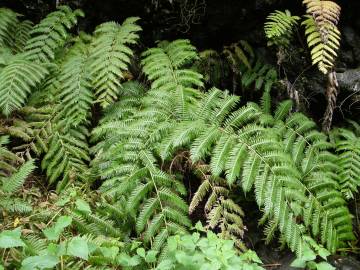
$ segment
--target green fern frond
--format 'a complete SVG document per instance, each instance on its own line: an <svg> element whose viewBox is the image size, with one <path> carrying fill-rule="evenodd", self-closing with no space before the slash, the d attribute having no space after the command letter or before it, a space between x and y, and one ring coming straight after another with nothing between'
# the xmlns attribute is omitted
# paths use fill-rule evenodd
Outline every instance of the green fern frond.
<svg viewBox="0 0 360 270"><path fill-rule="evenodd" d="M143 53L143 57L142 63L144 72L152 82L151 88L166 91L175 91L179 86L186 87L199 86L200 88L203 84L201 81L202 77L199 73L186 69L180 69L181 65L187 62L190 62L198 58L193 46L186 40L179 40L168 44L165 48L153 48Z"/></svg>
<svg viewBox="0 0 360 270"><path fill-rule="evenodd" d="M7 179L3 180L2 191L6 193L13 194L21 188L24 183L26 179L35 168L34 162L33 160L29 160L21 166L17 172L13 174Z"/></svg>
<svg viewBox="0 0 360 270"><path fill-rule="evenodd" d="M64 45L66 40L69 36L68 30L70 30L77 22L78 17L83 17L84 15L81 10L73 10L67 6L59 6L57 11L51 13L38 24L34 26L30 33L31 38L27 41L24 49L26 58L28 60L42 63L46 63L54 60L56 51Z"/></svg>
<svg viewBox="0 0 360 270"><path fill-rule="evenodd" d="M74 53L69 55L62 66L61 73L57 79L60 86L60 88L56 98L59 102L56 119L66 119L66 122L71 124L71 126L75 127L80 124L86 123L87 120L90 113L90 109L93 102L92 85L92 78L90 74L88 55L84 47L84 52Z"/></svg>
<svg viewBox="0 0 360 270"><path fill-rule="evenodd" d="M16 27L14 39L12 47L14 52L16 53L20 53L24 51L24 48L27 42L30 38L30 33L32 29L33 25L33 23L32 22L28 20L25 20L20 23L18 23Z"/></svg>
<svg viewBox="0 0 360 270"><path fill-rule="evenodd" d="M336 146L335 148L338 155L338 159L335 163L339 166L337 172L339 175L340 185L341 191L348 200L354 198L360 186L360 141L359 137L355 133L350 130L342 129L337 129L339 130L334 130L332 135L334 139Z"/></svg>
<svg viewBox="0 0 360 270"><path fill-rule="evenodd" d="M57 190L62 190L70 181L79 180L87 183L91 178L87 171L87 162L90 161L88 146L86 142L86 134L83 133L85 129L81 131L69 130L67 133L55 132L52 136L49 142L49 148L41 163L41 167L45 170L47 175L49 178L49 184L53 184L56 180L61 179L57 185Z"/></svg>
<svg viewBox="0 0 360 270"><path fill-rule="evenodd" d="M11 47L13 43L13 35L15 31L15 30L19 23L18 18L19 14L9 9L5 8L0 8L0 46L3 47Z"/></svg>
<svg viewBox="0 0 360 270"><path fill-rule="evenodd" d="M34 210L33 209L31 205L23 200L24 199L16 198L6 195L1 195L4 197L0 199L0 209L1 209L6 212L14 214L25 214L29 213Z"/></svg>
<svg viewBox="0 0 360 270"><path fill-rule="evenodd" d="M19 109L24 106L27 97L32 91L36 87L43 81L45 77L48 73L48 70L42 65L19 58L20 59L13 60L11 63L1 70L0 75L0 107L2 112L5 116L9 116L13 111Z"/></svg>
<svg viewBox="0 0 360 270"><path fill-rule="evenodd" d="M291 15L290 11L287 10L284 12L276 10L276 11L272 13L267 17L266 22L264 28L266 37L270 40L271 44L286 46L288 46L290 42L294 29L297 25L300 17Z"/></svg>
<svg viewBox="0 0 360 270"><path fill-rule="evenodd" d="M121 81L124 77L123 73L127 70L133 53L129 46L135 44L138 38L138 33L142 28L135 23L140 19L135 17L132 17L125 20L122 25L114 22L105 23L98 26L94 33L95 37L92 43L91 56L92 56L91 73L93 77L93 84L95 88L95 93L97 100L101 105L102 107L106 107L118 99L119 94L121 87Z"/></svg>

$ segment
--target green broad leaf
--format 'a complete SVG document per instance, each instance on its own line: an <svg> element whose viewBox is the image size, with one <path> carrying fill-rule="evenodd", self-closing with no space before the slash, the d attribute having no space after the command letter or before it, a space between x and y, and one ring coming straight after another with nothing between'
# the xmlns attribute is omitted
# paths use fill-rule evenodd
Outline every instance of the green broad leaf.
<svg viewBox="0 0 360 270"><path fill-rule="evenodd" d="M327 257L330 256L331 253L326 249L322 247L320 247L318 251L317 251L319 256L326 260Z"/></svg>
<svg viewBox="0 0 360 270"><path fill-rule="evenodd" d="M174 269L174 265L172 261L168 259L161 261L161 263L157 266L156 270L170 270Z"/></svg>
<svg viewBox="0 0 360 270"><path fill-rule="evenodd" d="M156 257L158 253L158 251L153 250L149 250L151 251L147 252L145 259L146 262L149 263L153 263L157 261L157 258Z"/></svg>
<svg viewBox="0 0 360 270"><path fill-rule="evenodd" d="M259 264L263 264L263 263L256 253L256 252L252 250L249 250L244 253L240 255L240 258L246 261L250 262L254 262Z"/></svg>
<svg viewBox="0 0 360 270"><path fill-rule="evenodd" d="M4 231L0 233L0 248L6 249L7 248L21 247L25 246L25 244L21 239L21 229L19 228L16 229L11 231L7 230L4 230Z"/></svg>
<svg viewBox="0 0 360 270"><path fill-rule="evenodd" d="M65 243L56 244L54 243L49 243L49 244L46 250L49 255L53 255L57 257L58 257L62 256L66 254L66 248Z"/></svg>
<svg viewBox="0 0 360 270"><path fill-rule="evenodd" d="M65 205L69 202L70 202L71 198L68 196L65 197L60 199L54 204L57 206L61 207Z"/></svg>
<svg viewBox="0 0 360 270"><path fill-rule="evenodd" d="M22 262L22 266L20 270L24 270L45 269L51 269L53 268L60 262L58 258L52 255L44 255L40 256L35 256L29 257L23 260Z"/></svg>
<svg viewBox="0 0 360 270"><path fill-rule="evenodd" d="M315 269L320 270L336 270L336 268L330 264L326 262L321 262L316 265L318 267Z"/></svg>
<svg viewBox="0 0 360 270"><path fill-rule="evenodd" d="M132 267L139 265L141 262L141 258L138 256L137 255L132 257L125 253L122 253L117 256L117 261L121 266Z"/></svg>
<svg viewBox="0 0 360 270"><path fill-rule="evenodd" d="M100 247L100 250L104 257L112 259L115 259L117 255L119 252L119 247Z"/></svg>
<svg viewBox="0 0 360 270"><path fill-rule="evenodd" d="M136 252L137 252L137 253L140 257L145 258L146 254L145 249L143 248L138 248Z"/></svg>
<svg viewBox="0 0 360 270"><path fill-rule="evenodd" d="M91 209L89 204L85 201L81 199L77 199L75 203L76 205L76 209L83 212L87 213L91 213Z"/></svg>
<svg viewBox="0 0 360 270"><path fill-rule="evenodd" d="M304 269L306 267L306 263L307 261L302 258L298 258L296 259L292 262L290 266L295 268L299 268Z"/></svg>
<svg viewBox="0 0 360 270"><path fill-rule="evenodd" d="M202 232L206 232L206 229L205 229L200 221L198 221L195 226L194 228L198 231Z"/></svg>
<svg viewBox="0 0 360 270"><path fill-rule="evenodd" d="M177 249L179 240L181 238L177 235L173 237L170 237L168 240L168 248L170 252L175 251Z"/></svg>
<svg viewBox="0 0 360 270"><path fill-rule="evenodd" d="M4 270L4 268L1 264L0 266L0 270Z"/></svg>
<svg viewBox="0 0 360 270"><path fill-rule="evenodd" d="M68 244L67 251L67 255L72 255L70 256L78 257L85 260L88 260L89 252L88 244L87 241L80 237L75 237L71 239L71 240Z"/></svg>
<svg viewBox="0 0 360 270"><path fill-rule="evenodd" d="M131 250L132 251L138 248L142 243L143 242L137 241L133 241L131 245L130 251Z"/></svg>
<svg viewBox="0 0 360 270"><path fill-rule="evenodd" d="M62 233L66 227L70 226L72 222L72 218L68 216L63 216L59 217L54 226L44 229L43 232L47 239L51 241L57 241Z"/></svg>

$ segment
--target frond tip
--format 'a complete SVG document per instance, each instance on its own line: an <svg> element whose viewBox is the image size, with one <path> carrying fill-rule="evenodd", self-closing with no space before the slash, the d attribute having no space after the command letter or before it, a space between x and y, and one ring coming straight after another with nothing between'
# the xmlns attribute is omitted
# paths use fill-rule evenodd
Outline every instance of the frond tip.
<svg viewBox="0 0 360 270"><path fill-rule="evenodd" d="M311 51L312 63L318 66L319 70L325 74L326 74L333 68L337 52L340 46L340 32L337 27L339 20L341 9L339 5L332 1L310 0L303 0L303 4L305 4L307 8L307 19L302 23L306 29L307 43Z"/></svg>
<svg viewBox="0 0 360 270"><path fill-rule="evenodd" d="M291 15L290 11L287 10L284 12L276 10L276 11L270 14L267 18L264 28L266 36L270 40L270 45L275 44L277 45L288 46L295 27L300 19L300 17Z"/></svg>

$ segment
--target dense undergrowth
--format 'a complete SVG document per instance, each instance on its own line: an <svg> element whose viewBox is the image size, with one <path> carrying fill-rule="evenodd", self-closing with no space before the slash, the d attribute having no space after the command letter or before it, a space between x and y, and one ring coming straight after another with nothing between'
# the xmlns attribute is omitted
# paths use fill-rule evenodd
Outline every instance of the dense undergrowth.
<svg viewBox="0 0 360 270"><path fill-rule="evenodd" d="M360 125L353 121L328 133L321 132L313 121L300 112L294 112L292 101L275 102L270 98L278 81L276 68L263 62L249 44L243 41L224 48L224 52L208 51L198 53L188 40L162 41L155 47L138 54L136 47L141 30L136 17L129 18L122 23L108 22L99 25L92 35L84 33L74 34L74 28L83 12L62 6L35 25L8 9L0 8L0 171L1 175L0 190L0 269L263 269L262 262L248 246L246 216L248 211L259 211L259 230L263 230L265 243L279 241L281 247L290 249L297 257L293 265L301 268L320 269L334 269L326 261L328 256L357 245L349 204L357 195L360 182ZM323 17L307 17L305 24L313 61L323 73L331 73L339 37L334 13L340 11L328 1L305 1L309 13L323 9ZM291 29L299 19L287 13L278 12L271 15L265 29L268 39L282 51L291 40ZM231 75L234 89L240 87L248 100L211 86L221 83L220 70ZM257 207L247 209L241 206L245 199Z"/></svg>

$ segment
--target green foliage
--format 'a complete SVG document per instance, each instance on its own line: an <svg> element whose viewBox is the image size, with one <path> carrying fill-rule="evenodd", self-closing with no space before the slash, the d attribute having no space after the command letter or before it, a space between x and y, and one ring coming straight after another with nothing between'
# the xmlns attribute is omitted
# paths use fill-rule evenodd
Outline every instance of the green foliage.
<svg viewBox="0 0 360 270"><path fill-rule="evenodd" d="M230 78L232 93L237 93L240 89L242 94L253 91L262 90L267 93L269 93L273 85L277 80L277 72L272 66L263 62L256 54L250 45L245 41L241 40L240 42L231 44L230 46L225 46L221 54L210 49L199 53L200 59L195 63L194 67L197 71L205 75L205 80L212 86L218 87L226 84L225 80Z"/></svg>
<svg viewBox="0 0 360 270"><path fill-rule="evenodd" d="M233 247L234 243L229 240L223 240L211 232L207 232L207 237L201 237L199 233L193 233L192 235L174 236L168 239L168 244L169 248L166 255L166 259L161 262L156 269L158 270L183 269L192 269L196 270L207 269L239 269L237 270L256 269L258 270L265 269L260 266L262 262L253 251L248 251L238 257Z"/></svg>
<svg viewBox="0 0 360 270"><path fill-rule="evenodd" d="M105 115L106 121L102 121L101 125L94 130L94 138L106 138L96 148L100 154L95 164L105 181L102 186L103 192L111 197L115 202L124 201L121 211L132 218L138 235L143 237L145 244L152 244L153 250L159 250L166 242L167 237L180 231L184 231L192 225L187 215L188 207L183 198L186 193L183 184L174 176L168 174L160 169L156 163L156 156L152 149L161 135L168 127L160 124L163 119L170 116L176 118L191 112L191 106L186 103L192 100L195 93L193 86L202 86L201 75L182 66L192 61L196 56L194 47L184 40L179 40L145 52L143 63L145 73L152 76L152 95L141 101L142 107L146 104L152 104L153 108L149 110L139 112L131 108L127 109L121 108L126 114L118 113L118 120ZM136 105L136 96L116 103L109 111L110 115L119 106L129 106ZM160 97L167 93L173 93L174 99L163 99L162 104L168 105L156 107Z"/></svg>
<svg viewBox="0 0 360 270"><path fill-rule="evenodd" d="M334 143L336 144L336 152L338 155L338 162L337 160L338 169L337 173L338 173L340 179L340 183L341 191L347 199L354 199L355 195L358 191L360 184L360 142L358 130L354 132L346 129L335 129L332 135L334 139Z"/></svg>
<svg viewBox="0 0 360 270"><path fill-rule="evenodd" d="M0 137L0 172L1 176L0 181L0 210L5 214L6 212L18 214L26 213L30 212L32 208L30 204L20 198L17 193L21 188L29 175L35 168L33 160L30 160L21 165L17 170L16 162L21 162L21 159L6 149L5 146L8 142L8 137Z"/></svg>
<svg viewBox="0 0 360 270"><path fill-rule="evenodd" d="M91 47L91 57L92 55L91 71L93 78L93 83L97 100L103 108L117 100L119 95L119 88L121 88L121 79L125 78L123 72L127 70L127 65L130 63L133 53L129 46L135 44L138 38L138 33L142 28L135 23L140 19L136 17L132 17L125 20L122 25L114 22L109 22L99 25L94 32L94 38Z"/></svg>
<svg viewBox="0 0 360 270"><path fill-rule="evenodd" d="M0 45L1 47L5 46L10 47L13 43L13 38L14 38L13 34L19 22L17 17L20 15L16 13L9 9L5 8L0 8L0 16L1 20L0 25Z"/></svg>
<svg viewBox="0 0 360 270"><path fill-rule="evenodd" d="M340 46L340 32L337 27L340 15L341 9L339 5L332 1L307 0L303 0L303 2L306 6L308 15L306 20L302 23L305 25L306 29L305 33L307 37L307 43L311 51L312 64L317 64L320 71L326 74L333 68L337 52Z"/></svg>
<svg viewBox="0 0 360 270"><path fill-rule="evenodd" d="M106 22L97 27L93 35L70 33L82 11L61 7L32 28L31 22L18 20L19 15L7 9L0 9L0 44L0 108L5 118L1 119L0 132L16 138L11 144L11 151L7 149L8 137L0 136L0 193L1 221L0 246L4 268L12 269L261 269L261 262L253 251L248 251L243 240L246 233L244 200L257 205L262 215L259 225L264 227L265 243L277 238L299 256L294 265L316 269L331 268L325 261L317 262L347 245L354 239L351 216L345 199L353 198L358 189L360 168L358 131L334 130L330 138L317 130L316 124L301 113L291 113L292 105L288 100L271 108L270 91L277 78L275 69L260 60L245 41L225 47L222 53L207 51L199 56L188 40L164 41L143 53L141 63L144 81L124 81L134 54L132 47L137 44L139 28L136 18L129 18L122 23ZM216 81L209 74L201 75L198 71L209 66L208 61L215 64L216 69L231 73L234 94L239 84L243 94L262 89L263 95L260 106L254 103L240 103L240 97L215 88L204 92L204 78L209 85ZM298 18L287 13L278 12L269 16L268 35L277 45L285 43ZM196 220L206 221L205 229L198 223L195 228L208 234L204 238L199 233L187 234ZM311 11L318 11L316 1L305 1ZM330 63L322 58L323 68L330 68ZM314 22L323 27L316 12ZM29 177L35 168L35 162L42 167ZM316 30L312 35L318 43ZM337 10L334 5L324 7Z"/></svg>
<svg viewBox="0 0 360 270"><path fill-rule="evenodd" d="M2 112L5 116L9 116L13 111L22 107L25 103L27 96L31 93L33 89L40 85L40 84L48 73L47 69L43 66L39 64L23 59L20 56L19 59L14 59L10 64L3 68L0 72L0 107Z"/></svg>
<svg viewBox="0 0 360 270"><path fill-rule="evenodd" d="M276 11L270 14L267 18L264 28L267 39L270 40L269 45L275 44L274 45L287 47L290 43L293 33L294 29L297 25L300 17L291 15L290 11L287 10L284 12L276 10Z"/></svg>
<svg viewBox="0 0 360 270"><path fill-rule="evenodd" d="M104 107L112 103L125 92L120 80L130 61L133 53L129 46L135 44L138 37L137 32L142 29L136 25L137 18L129 18L122 25L114 23L104 23L95 30L94 37L83 34L73 39L69 31L77 22L77 18L84 15L79 9L74 11L65 6L50 14L30 31L31 38L27 42L23 53L4 61L6 65L0 70L0 108L7 117L15 110L24 117L14 120L14 124L4 129L7 133L22 139L26 143L16 149L29 153L33 151L36 156L44 155L41 162L42 169L47 173L49 185L57 184L57 191L61 190L73 181L89 182L93 179L88 167L90 160L90 155L88 143L89 127L93 104L98 101ZM21 29L18 43L24 43L26 38L21 36ZM28 106L24 106L30 93Z"/></svg>
<svg viewBox="0 0 360 270"><path fill-rule="evenodd" d="M313 0L302 0L303 4L306 5L306 14L305 18L301 24L305 26L305 34L307 38L307 44L311 51L311 58L313 65L317 65L319 70L326 75L333 69L338 50L340 46L341 34L337 27L341 11L341 7L333 1ZM290 43L293 32L300 18L296 16L291 16L290 11L276 11L269 15L264 27L266 36L271 44L274 44L280 47L287 47Z"/></svg>
<svg viewBox="0 0 360 270"><path fill-rule="evenodd" d="M34 26L30 33L31 38L27 41L24 49L26 58L28 60L43 63L49 62L55 59L55 56L58 50L64 46L66 40L69 36L69 31L77 22L77 18L84 16L83 12L79 10L72 11L68 6L60 6L57 11L51 13L38 24Z"/></svg>

